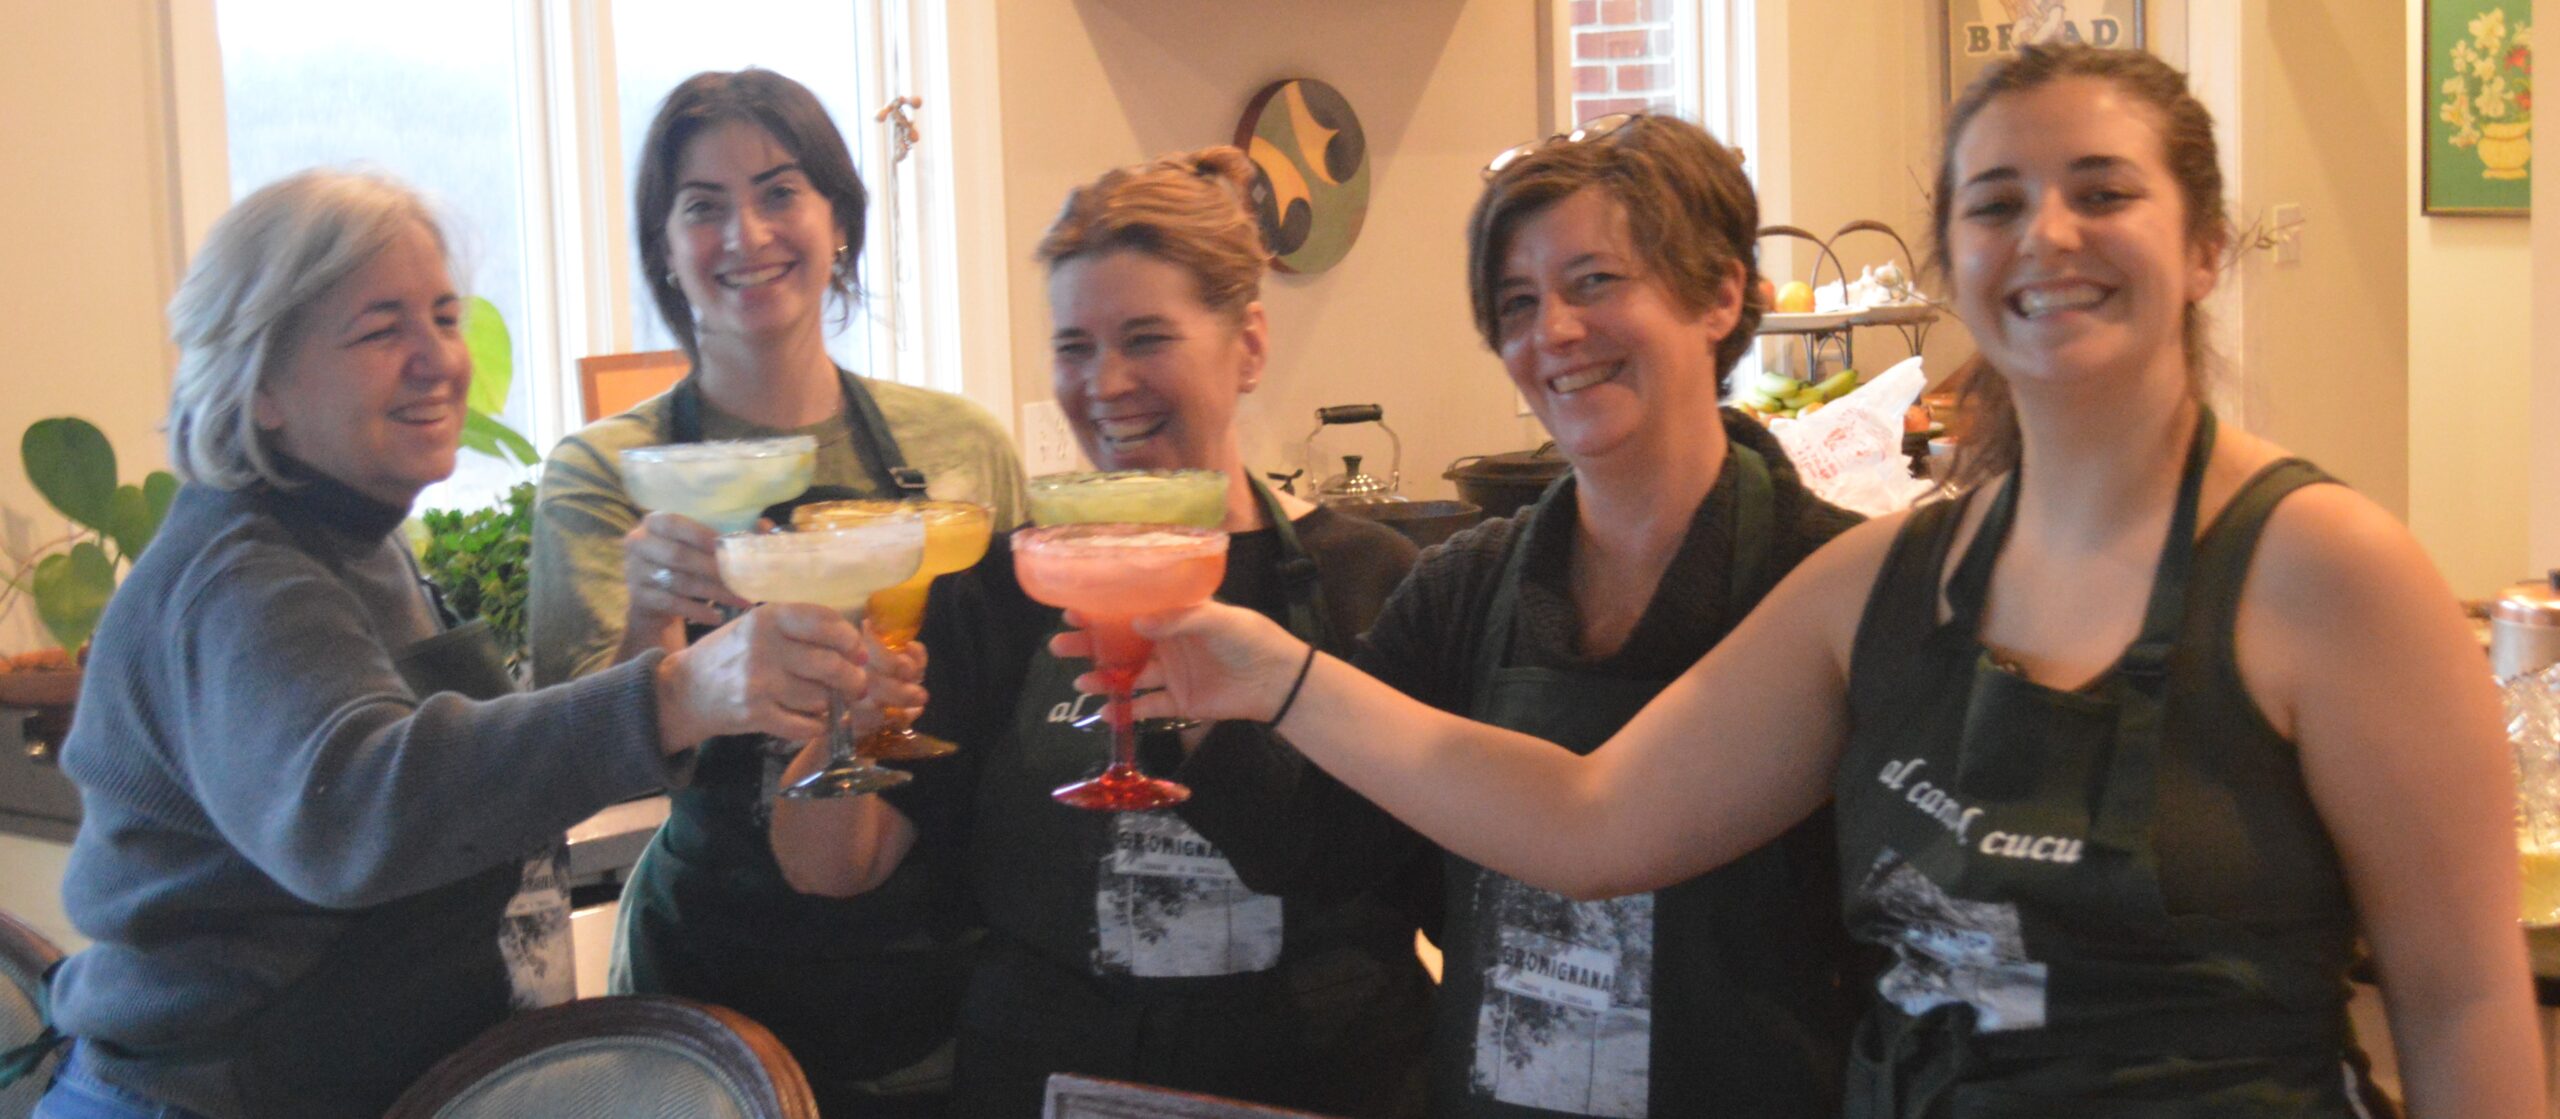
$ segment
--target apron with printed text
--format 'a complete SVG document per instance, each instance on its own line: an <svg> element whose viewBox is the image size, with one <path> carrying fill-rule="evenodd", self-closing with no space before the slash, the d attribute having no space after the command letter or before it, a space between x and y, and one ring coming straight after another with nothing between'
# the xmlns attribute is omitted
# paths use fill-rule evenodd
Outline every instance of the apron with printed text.
<svg viewBox="0 0 2560 1119"><path fill-rule="evenodd" d="M1846 1032L1834 961L1824 957L1828 880L1799 853L1819 845L1766 845L1719 869L1655 892L1579 902L1447 855L1445 963L1431 1058L1433 1115L1488 1119L1557 1116L1830 1116L1837 1112L1841 1051ZM1588 753L1618 731L1669 682L1507 664L1529 524L1550 509L1561 481L1514 532L1478 655L1473 718ZM1756 452L1736 444L1727 460L1736 477L1734 541L1725 625L1737 624L1773 581L1766 554L1775 528L1769 468ZM1797 824L1827 834L1827 818Z"/></svg>
<svg viewBox="0 0 2560 1119"><path fill-rule="evenodd" d="M1051 1072L1070 1071L1300 1106L1350 1109L1338 1099L1389 1094L1316 1082L1364 1078L1412 1047L1384 1040L1403 1006L1417 1024L1422 993L1408 926L1378 943L1283 956L1302 924L1315 916L1245 886L1222 851L1173 811L1099 813L1056 804L1050 790L1096 773L1108 760L1110 736L1074 725L1101 711L1104 697L1083 695L1072 684L1081 663L1062 662L1041 649L1029 664L1008 745L987 754L978 794L972 870L993 937L964 1014L962 1070L954 1111L969 1119L1035 1112L1041 1083ZM1330 648L1318 571L1277 499L1257 480L1255 494L1273 528L1289 629L1305 640ZM1172 772L1183 760L1176 734L1143 734L1140 764L1151 773Z"/></svg>
<svg viewBox="0 0 2560 1119"><path fill-rule="evenodd" d="M2251 479L2201 543L2196 535L2200 489L2216 430L2210 410L2199 415L2140 634L2108 672L2074 692L2044 687L1992 658L1977 636L1994 563L2014 521L2021 475L2011 475L1944 589L1952 618L1938 621L1938 584L1965 504L1946 502L1916 511L1888 560L1861 626L1850 685L1853 730L1836 779L1844 905L1854 934L1893 953L1853 1052L1848 1115L1859 1117L2359 1116L2359 1059L2345 1025L2343 975L2353 929L2338 866L2301 783L2290 745L2231 705L2245 703L2235 672L2198 670L2217 634L2226 644L2250 553L2270 511L2291 490L2327 479L2308 464L2287 460ZM2207 913L2171 911L2160 874L2161 829L2186 825L2161 811L2164 774L2186 753L2267 761L2243 787L2212 791L2241 799L2243 817L2285 819L2284 843L2233 846L2213 858L2275 860L2278 881L2306 883L2300 912L2248 923ZM2200 720L2175 710L2182 704L2219 713Z"/></svg>

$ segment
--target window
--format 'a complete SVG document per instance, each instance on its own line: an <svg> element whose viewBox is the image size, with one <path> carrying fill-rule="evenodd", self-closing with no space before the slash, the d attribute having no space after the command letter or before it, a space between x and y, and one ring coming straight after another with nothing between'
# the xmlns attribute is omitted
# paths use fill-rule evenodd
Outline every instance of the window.
<svg viewBox="0 0 2560 1119"><path fill-rule="evenodd" d="M213 215L241 193L305 166L365 163L427 192L453 227L458 282L500 309L514 338L515 374L503 419L544 450L581 424L575 374L577 357L672 346L638 271L629 218L631 168L656 105L680 79L702 70L765 66L809 85L836 120L872 193L862 287L875 295L834 327L829 350L850 369L956 392L964 388L956 371L925 362L930 336L952 337L961 312L949 256L952 203L925 192L951 189L953 174L935 146L948 140L950 114L916 112L926 146L891 174L886 127L872 116L896 82L948 94L944 60L910 44L950 42L942 12L911 13L907 0L734 0L717 11L677 0L170 0L175 82L184 91L176 131L190 251ZM453 479L422 494L421 508L484 504L524 475L516 467L467 453ZM1001 413L1009 386L978 394Z"/></svg>
<svg viewBox="0 0 2560 1119"><path fill-rule="evenodd" d="M1570 110L1565 119L1571 125L1613 113L1640 111L1677 113L1681 106L1678 91L1683 59L1676 39L1675 8L1683 7L1674 0L1571 0Z"/></svg>
<svg viewBox="0 0 2560 1119"><path fill-rule="evenodd" d="M1697 123L1750 155L1755 148L1757 99L1753 94L1757 0L1551 0L1550 71L1555 132L1608 113L1639 111L1674 113Z"/></svg>

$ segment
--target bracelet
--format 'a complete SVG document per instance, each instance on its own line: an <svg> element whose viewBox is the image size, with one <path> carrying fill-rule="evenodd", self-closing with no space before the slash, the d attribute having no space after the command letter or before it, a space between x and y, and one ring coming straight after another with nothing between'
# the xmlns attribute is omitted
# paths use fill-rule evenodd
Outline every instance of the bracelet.
<svg viewBox="0 0 2560 1119"><path fill-rule="evenodd" d="M1273 716L1266 722L1266 726L1275 730L1292 709L1317 657L1318 650L1314 644L1310 643L1305 657L1289 690Z"/></svg>

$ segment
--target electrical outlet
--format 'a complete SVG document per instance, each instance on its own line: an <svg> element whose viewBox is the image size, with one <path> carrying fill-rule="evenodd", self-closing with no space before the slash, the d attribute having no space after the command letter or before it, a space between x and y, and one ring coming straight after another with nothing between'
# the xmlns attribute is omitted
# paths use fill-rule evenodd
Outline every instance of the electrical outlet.
<svg viewBox="0 0 2560 1119"><path fill-rule="evenodd" d="M1085 464L1062 410L1054 401L1038 401L1021 405L1019 433L1026 471L1033 476L1085 469Z"/></svg>

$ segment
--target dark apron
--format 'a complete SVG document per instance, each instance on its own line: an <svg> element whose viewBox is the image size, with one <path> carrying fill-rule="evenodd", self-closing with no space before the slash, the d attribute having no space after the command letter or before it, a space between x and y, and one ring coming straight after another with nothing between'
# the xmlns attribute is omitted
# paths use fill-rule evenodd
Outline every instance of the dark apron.
<svg viewBox="0 0 2560 1119"><path fill-rule="evenodd" d="M1446 961L1431 1056L1434 1115L1490 1119L1570 1115L1835 1115L1842 1025L1835 971L1813 948L1823 930L1801 898L1814 876L1783 844L1771 844L1710 873L1650 894L1579 903L1448 855ZM1472 718L1588 753L1616 732L1668 684L1575 671L1507 665L1530 524L1553 508L1560 481L1515 530L1479 647ZM1734 546L1725 625L1737 624L1774 580L1766 555L1774 532L1773 492L1765 460L1737 443L1728 461L1736 468Z"/></svg>
<svg viewBox="0 0 2560 1119"><path fill-rule="evenodd" d="M1398 1014L1417 1008L1422 998L1409 927L1376 943L1307 950L1329 936L1308 926L1320 916L1246 889L1219 850L1173 812L1097 813L1055 804L1049 791L1099 770L1107 761L1109 738L1073 726L1102 703L1072 686L1078 667L1042 650L1029 663L1009 743L985 753L971 866L994 936L965 1011L955 1113L973 1119L1036 1114L1046 1076L1064 1070L1335 1112L1379 1113L1400 1091L1412 1048L1390 1041ZM1303 640L1347 652L1326 628L1319 573L1276 498L1257 480L1256 496L1275 531L1289 629ZM1141 739L1141 762L1150 773L1171 773L1183 759L1177 735L1157 732Z"/></svg>
<svg viewBox="0 0 2560 1119"><path fill-rule="evenodd" d="M1837 779L1845 907L1855 934L1892 950L1898 961L1877 981L1881 999L1861 1026L1850 1068L1850 1117L2350 1115L2339 985L2224 920L2168 911L2153 836L2172 650L2187 608L2201 485L2216 433L2210 409L2199 415L2140 634L2108 673L2074 693L2049 689L1994 661L1976 637L1995 559L2013 525L2021 477L2005 485L1945 589L1953 618L1930 633L1926 662L1862 670L1940 672L1935 699L1891 714L1898 726L1854 735ZM2233 512L2263 517L2281 495L2318 474L2276 469L2233 500ZM1945 532L1927 568L1932 591L1958 506L1925 507L1908 530ZM2235 975L2259 990L2243 998Z"/></svg>
<svg viewBox="0 0 2560 1119"><path fill-rule="evenodd" d="M769 843L770 803L781 771L798 746L743 734L705 742L692 784L669 793L670 816L633 868L622 893L615 988L696 998L735 1009L773 1030L805 1068L823 1112L831 1116L939 1115L944 1085L935 1065L951 1034L972 940L956 875L937 852L918 850L879 888L853 899L801 895L784 880ZM878 406L857 379L839 372L868 488L821 484L764 512L782 525L800 505L830 500L922 497L927 478L907 464ZM702 442L702 401L697 379L689 375L672 390L665 438L668 443ZM688 626L688 641L701 639L709 627ZM944 761L912 764L921 775Z"/></svg>

